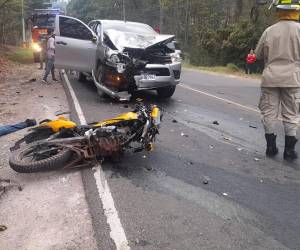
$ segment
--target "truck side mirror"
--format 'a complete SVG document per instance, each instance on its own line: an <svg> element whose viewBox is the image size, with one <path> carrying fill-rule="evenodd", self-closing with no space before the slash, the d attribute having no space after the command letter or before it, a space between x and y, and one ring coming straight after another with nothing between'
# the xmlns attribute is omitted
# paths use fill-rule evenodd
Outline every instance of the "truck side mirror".
<svg viewBox="0 0 300 250"><path fill-rule="evenodd" d="M93 43L96 43L98 39L97 38L96 36L93 36L91 40L92 40Z"/></svg>

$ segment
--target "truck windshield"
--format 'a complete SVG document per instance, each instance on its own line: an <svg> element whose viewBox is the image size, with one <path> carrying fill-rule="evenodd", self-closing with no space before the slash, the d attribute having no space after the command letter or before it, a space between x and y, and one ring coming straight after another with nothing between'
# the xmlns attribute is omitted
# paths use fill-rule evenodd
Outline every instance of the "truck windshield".
<svg viewBox="0 0 300 250"><path fill-rule="evenodd" d="M46 14L44 15L34 15L33 20L33 26L38 26L36 27L43 28L54 27L55 25L55 15L52 15Z"/></svg>

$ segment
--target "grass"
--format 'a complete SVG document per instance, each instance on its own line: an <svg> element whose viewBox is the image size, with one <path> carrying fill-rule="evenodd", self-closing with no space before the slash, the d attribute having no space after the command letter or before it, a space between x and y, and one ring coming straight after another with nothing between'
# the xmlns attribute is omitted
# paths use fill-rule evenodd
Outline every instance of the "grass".
<svg viewBox="0 0 300 250"><path fill-rule="evenodd" d="M209 72L220 73L218 74L232 75L244 77L248 77L257 79L261 77L261 76L262 75L258 74L247 75L244 70L243 70L239 68L235 65L233 64L229 64L226 66L215 66L211 67L205 66L196 66L185 62L184 64L183 62L183 67L185 68L203 71Z"/></svg>
<svg viewBox="0 0 300 250"><path fill-rule="evenodd" d="M9 60L15 62L17 62L23 64L29 64L33 63L33 54L31 49L29 48L14 48L16 49L12 49L7 52L6 52L4 56Z"/></svg>

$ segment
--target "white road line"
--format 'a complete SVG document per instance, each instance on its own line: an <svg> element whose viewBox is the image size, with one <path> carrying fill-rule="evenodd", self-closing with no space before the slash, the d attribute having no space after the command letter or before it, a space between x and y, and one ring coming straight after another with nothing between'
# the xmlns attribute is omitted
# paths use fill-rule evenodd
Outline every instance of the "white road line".
<svg viewBox="0 0 300 250"><path fill-rule="evenodd" d="M177 86L179 86L186 89L199 93L203 95L205 95L214 98L223 102L229 103L243 109L245 109L252 112L259 113L261 112L257 109L246 106L233 101L216 96L206 92L195 89L184 84L181 84Z"/></svg>
<svg viewBox="0 0 300 250"><path fill-rule="evenodd" d="M123 228L116 208L114 202L109 186L104 173L100 165L93 168L94 172L94 178L95 178L98 191L103 207L106 218L111 230L110 235L116 246L117 250L130 250L129 244L125 234L124 228ZM80 105L73 88L69 80L65 71L63 70L62 72L66 83L71 95L77 113L81 124L83 125L87 124L87 123Z"/></svg>

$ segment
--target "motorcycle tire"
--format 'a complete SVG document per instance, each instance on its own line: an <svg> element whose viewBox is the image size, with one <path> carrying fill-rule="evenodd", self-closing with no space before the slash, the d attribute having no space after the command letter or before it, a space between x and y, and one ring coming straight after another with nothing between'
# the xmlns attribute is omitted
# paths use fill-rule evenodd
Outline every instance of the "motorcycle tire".
<svg viewBox="0 0 300 250"><path fill-rule="evenodd" d="M17 172L22 173L32 173L50 171L63 168L72 158L73 152L69 149L65 148L59 149L57 145L57 153L43 159L38 159L36 160L32 157L31 161L25 158L31 153L38 153L38 149L36 149L40 143L33 143L28 145L27 145L19 150L15 151L11 156L9 160L9 164L11 168ZM55 147L55 145L52 146Z"/></svg>

